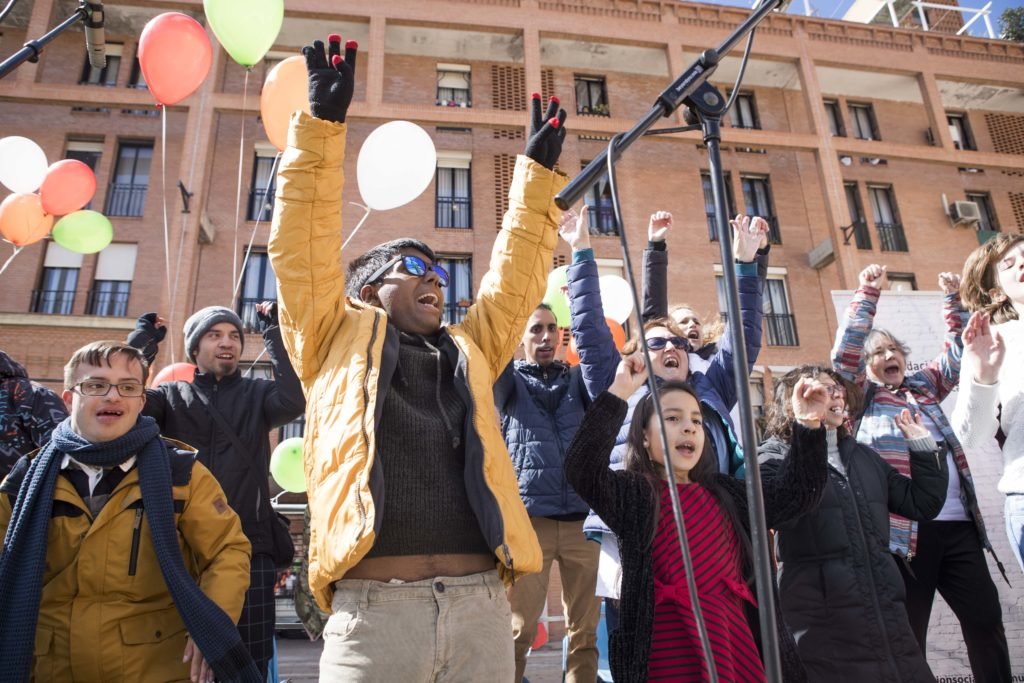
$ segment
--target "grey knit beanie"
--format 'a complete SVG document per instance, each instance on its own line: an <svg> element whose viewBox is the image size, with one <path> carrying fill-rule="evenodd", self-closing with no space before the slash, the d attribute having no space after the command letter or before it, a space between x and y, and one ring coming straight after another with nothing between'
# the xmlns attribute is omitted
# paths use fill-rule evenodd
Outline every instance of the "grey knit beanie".
<svg viewBox="0 0 1024 683"><path fill-rule="evenodd" d="M195 352L202 336L214 326L224 322L230 323L237 328L244 348L244 333L242 319L233 311L225 307L217 306L209 306L198 311L188 318L184 326L183 332L186 358L190 362L195 363Z"/></svg>

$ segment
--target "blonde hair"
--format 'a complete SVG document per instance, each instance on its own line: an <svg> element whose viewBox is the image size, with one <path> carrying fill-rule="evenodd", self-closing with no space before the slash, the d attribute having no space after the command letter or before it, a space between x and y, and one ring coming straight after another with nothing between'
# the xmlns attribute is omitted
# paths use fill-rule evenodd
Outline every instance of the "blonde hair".
<svg viewBox="0 0 1024 683"><path fill-rule="evenodd" d="M1011 300L1005 297L1000 301L994 301L989 291L999 288L996 267L999 261L1008 250L1024 240L1024 235L1001 233L973 251L965 261L960 292L961 298L970 311L981 311L989 314L993 322L1000 323L1019 318Z"/></svg>
<svg viewBox="0 0 1024 683"><path fill-rule="evenodd" d="M669 330L673 334L681 337L685 336L683 332L675 321L666 316L649 319L645 322L643 328L643 333L645 337L647 331L657 327L663 327ZM639 347L639 338L633 335L624 345L621 350L622 357L626 357L632 355Z"/></svg>
<svg viewBox="0 0 1024 683"><path fill-rule="evenodd" d="M725 329L725 322L720 314L716 314L713 320L708 319L708 321L701 324L701 347L717 342L724 335ZM695 307L685 303L682 303L671 306L668 312L668 317L674 321L674 314L681 310L687 310L697 312Z"/></svg>

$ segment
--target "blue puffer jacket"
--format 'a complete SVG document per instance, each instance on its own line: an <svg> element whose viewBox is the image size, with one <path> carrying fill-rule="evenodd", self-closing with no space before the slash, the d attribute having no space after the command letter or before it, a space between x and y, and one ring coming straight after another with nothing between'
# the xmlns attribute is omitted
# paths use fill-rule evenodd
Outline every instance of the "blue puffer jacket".
<svg viewBox="0 0 1024 683"><path fill-rule="evenodd" d="M597 266L590 249L575 252L568 273L571 327L581 363L574 368L557 361L545 368L526 361L515 361L508 366L495 385L495 403L501 414L503 434L518 478L519 492L531 517L553 517L586 513L589 508L568 484L563 469L565 453L575 434L590 401L611 386L620 357L610 331L605 323L600 293Z"/></svg>

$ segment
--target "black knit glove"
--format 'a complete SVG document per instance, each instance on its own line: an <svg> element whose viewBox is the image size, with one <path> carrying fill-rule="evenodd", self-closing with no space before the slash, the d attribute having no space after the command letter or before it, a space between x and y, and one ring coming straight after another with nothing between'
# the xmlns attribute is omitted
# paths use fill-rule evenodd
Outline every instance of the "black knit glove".
<svg viewBox="0 0 1024 683"><path fill-rule="evenodd" d="M256 312L260 325L260 333L272 327L279 325L278 310L278 306L276 302L270 302L269 310L266 313L262 312L260 308L256 308Z"/></svg>
<svg viewBox="0 0 1024 683"><path fill-rule="evenodd" d="M343 124L353 96L357 43L351 40L346 43L344 60L341 56L341 36L332 33L328 38L329 50L325 53L323 41L316 40L312 46L303 47L302 52L306 60L308 75L308 92L311 113L314 117Z"/></svg>
<svg viewBox="0 0 1024 683"><path fill-rule="evenodd" d="M532 99L532 110L530 134L524 154L552 171L559 158L566 133L564 125L567 114L564 109L559 109L560 102L557 97L551 97L545 115L541 116L541 95L533 92Z"/></svg>
<svg viewBox="0 0 1024 683"><path fill-rule="evenodd" d="M127 344L140 350L146 358L148 363L152 363L158 353L159 343L165 338L167 331L166 326L157 324L158 315L155 311L144 314L137 319L136 328L128 335Z"/></svg>

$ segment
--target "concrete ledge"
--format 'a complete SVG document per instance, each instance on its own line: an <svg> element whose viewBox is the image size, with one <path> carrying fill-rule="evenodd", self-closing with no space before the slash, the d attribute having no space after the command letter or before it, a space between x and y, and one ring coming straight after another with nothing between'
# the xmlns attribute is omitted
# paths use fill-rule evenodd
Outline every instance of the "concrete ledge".
<svg viewBox="0 0 1024 683"><path fill-rule="evenodd" d="M91 316L57 315L30 313L0 313L0 326L19 326L96 329L131 330L135 328L135 318L123 317Z"/></svg>

